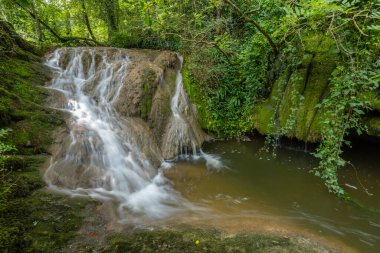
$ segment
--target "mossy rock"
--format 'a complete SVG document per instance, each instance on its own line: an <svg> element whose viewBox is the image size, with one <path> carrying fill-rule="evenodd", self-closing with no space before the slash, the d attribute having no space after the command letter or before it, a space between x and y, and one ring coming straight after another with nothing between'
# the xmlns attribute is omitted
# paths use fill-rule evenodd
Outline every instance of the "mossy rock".
<svg viewBox="0 0 380 253"><path fill-rule="evenodd" d="M50 77L48 70L41 64L37 62L30 62L14 58L4 57L0 59L0 74L3 78L0 82L0 127L5 128L9 128L13 130L8 136L6 140L7 142L16 146L20 154L26 154L45 153L52 142L51 133L55 128L63 123L63 116L60 112L47 108L43 106L44 100L48 95L47 90L42 87Z"/></svg>
<svg viewBox="0 0 380 253"><path fill-rule="evenodd" d="M320 140L321 136L321 124L324 114L317 106L328 95L329 89L329 80L339 58L335 48L334 41L328 37L318 33L311 33L304 36L304 55L297 67L293 72L289 74L289 70L282 72L277 80L273 85L272 91L269 97L255 108L255 128L262 134L272 134L277 132L288 137L295 137L300 140L315 142ZM276 112L276 116L272 114Z"/></svg>
<svg viewBox="0 0 380 253"><path fill-rule="evenodd" d="M42 189L45 185L41 175L41 167L48 157L40 154L46 153L52 142L52 134L57 127L63 124L63 113L44 107L44 101L48 94L47 90L43 87L50 78L50 71L41 63L42 59L34 54L31 46L15 34L11 27L5 22L0 21L0 51L11 44L13 52L0 54L0 127L12 130L3 141L16 146L17 150L6 158L3 165L6 172L0 181L0 252L58 252L71 238L75 237L82 220L82 211L88 202L50 193ZM11 41L4 35L3 30L10 36ZM2 41L7 38L7 42Z"/></svg>
<svg viewBox="0 0 380 253"><path fill-rule="evenodd" d="M232 236L221 233L220 231L207 229L198 229L186 227L185 228L147 231L139 231L122 234L115 234L108 237L108 246L104 248L101 252L107 253L136 252L211 252L219 253L220 252L305 252L320 252L325 249L321 246L316 245L309 241L301 243L301 240L296 240L286 237L273 235L252 233L240 234Z"/></svg>
<svg viewBox="0 0 380 253"><path fill-rule="evenodd" d="M298 112L296 124L297 126L295 136L299 139L307 141L316 141L320 139L320 130L318 122L314 120L319 111L316 107L325 97L328 93L329 89L328 90L329 81L332 71L335 69L338 58L336 55L332 55L328 53L318 54L313 59L310 73L307 79L307 82L303 93L304 101L303 105Z"/></svg>
<svg viewBox="0 0 380 253"><path fill-rule="evenodd" d="M303 40L304 48L307 53L318 54L336 54L337 52L334 41L331 37L327 36L322 33L313 31L314 32L310 32L303 35Z"/></svg>

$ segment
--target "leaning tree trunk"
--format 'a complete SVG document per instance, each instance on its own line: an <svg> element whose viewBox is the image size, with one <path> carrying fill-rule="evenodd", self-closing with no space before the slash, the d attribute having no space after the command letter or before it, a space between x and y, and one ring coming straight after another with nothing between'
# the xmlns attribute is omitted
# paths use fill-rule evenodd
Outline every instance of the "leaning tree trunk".
<svg viewBox="0 0 380 253"><path fill-rule="evenodd" d="M34 2L31 2L32 13L34 14L35 28L37 35L38 41L41 42L44 40L44 35L42 31L40 21L37 17L37 15Z"/></svg>
<svg viewBox="0 0 380 253"><path fill-rule="evenodd" d="M96 39L91 28L89 20L87 13L86 7L85 4L85 0L81 0L81 2L82 14L87 28L89 33L90 34L92 39L95 40L96 40Z"/></svg>

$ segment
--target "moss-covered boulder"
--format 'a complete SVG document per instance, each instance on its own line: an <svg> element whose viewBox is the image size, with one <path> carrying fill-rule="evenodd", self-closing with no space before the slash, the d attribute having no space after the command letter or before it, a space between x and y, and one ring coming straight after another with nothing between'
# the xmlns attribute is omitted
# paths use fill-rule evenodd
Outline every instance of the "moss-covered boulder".
<svg viewBox="0 0 380 253"><path fill-rule="evenodd" d="M310 142L317 142L321 140L322 123L326 116L325 112L318 105L329 95L329 81L339 59L338 51L336 50L334 41L328 37L318 33L310 33L304 41L303 58L295 69L287 69L282 72L274 83L269 97L257 105L254 110L254 128L258 130L261 134L275 134ZM378 99L376 94L372 94L372 107L375 111L380 109ZM372 119L369 134L377 136L376 134L375 119Z"/></svg>

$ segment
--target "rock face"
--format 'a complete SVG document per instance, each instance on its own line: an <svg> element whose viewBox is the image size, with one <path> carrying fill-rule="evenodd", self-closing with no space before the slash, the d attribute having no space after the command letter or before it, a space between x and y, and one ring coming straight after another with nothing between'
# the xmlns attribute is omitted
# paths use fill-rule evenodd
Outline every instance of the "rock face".
<svg viewBox="0 0 380 253"><path fill-rule="evenodd" d="M150 187L157 187L156 192L160 192L160 186L153 179L157 173L157 169L163 161L173 159L179 155L195 154L207 137L197 122L195 110L183 88L181 71L182 58L175 53L166 51L116 49L112 48L61 48L46 57L47 63L56 74L50 85L52 92L50 106L68 112L67 129L59 136L50 167L46 171L45 177L49 185L102 198L111 195L132 209L144 206L129 197ZM161 189L163 195L170 196L165 189ZM160 202L164 197L157 195Z"/></svg>

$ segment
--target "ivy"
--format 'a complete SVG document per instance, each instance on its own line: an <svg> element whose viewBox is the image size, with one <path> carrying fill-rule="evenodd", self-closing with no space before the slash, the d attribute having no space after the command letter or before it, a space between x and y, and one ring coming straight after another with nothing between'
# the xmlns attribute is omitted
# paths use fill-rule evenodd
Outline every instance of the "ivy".
<svg viewBox="0 0 380 253"><path fill-rule="evenodd" d="M367 62L362 63L362 65L357 65L356 62L352 62L348 65L341 65L337 67L332 76L331 83L331 88L329 97L319 106L324 108L327 114L322 127L322 141L314 155L321 160L315 174L325 180L325 183L329 190L341 197L347 197L343 189L339 186L338 179L338 170L348 163L341 157L344 145L350 146L350 143L344 139L353 131L360 135L367 130L362 122L362 118L366 111L370 110L370 99L365 94L378 88L378 82L371 78L373 72L371 64ZM380 63L378 59L375 65L376 67Z"/></svg>

